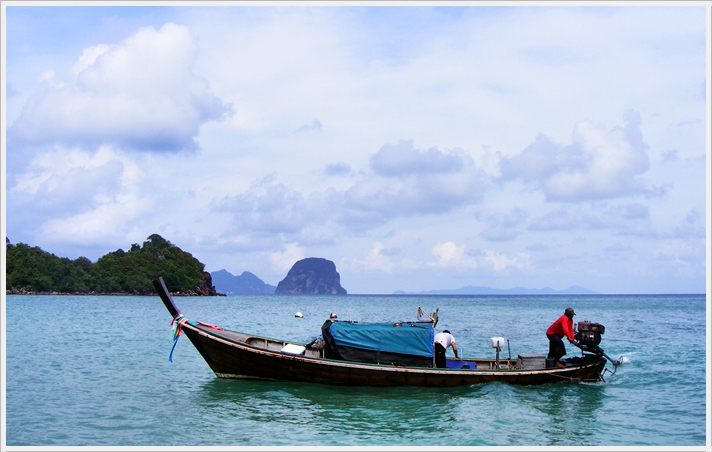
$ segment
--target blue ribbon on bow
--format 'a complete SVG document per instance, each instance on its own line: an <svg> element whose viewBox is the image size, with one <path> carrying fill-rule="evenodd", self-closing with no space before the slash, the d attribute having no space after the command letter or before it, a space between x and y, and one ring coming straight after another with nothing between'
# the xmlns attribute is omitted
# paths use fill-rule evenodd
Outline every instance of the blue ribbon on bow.
<svg viewBox="0 0 712 452"><path fill-rule="evenodd" d="M170 352L169 357L169 362L172 362L172 356L178 340L182 333L182 326L188 319L182 314L178 313L178 315L173 319L171 323L172 327L172 331L173 345Z"/></svg>

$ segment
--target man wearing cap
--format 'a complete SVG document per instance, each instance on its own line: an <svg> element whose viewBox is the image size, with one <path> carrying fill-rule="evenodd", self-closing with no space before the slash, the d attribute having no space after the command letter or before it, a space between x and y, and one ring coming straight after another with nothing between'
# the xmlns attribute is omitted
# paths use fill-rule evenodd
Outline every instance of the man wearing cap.
<svg viewBox="0 0 712 452"><path fill-rule="evenodd" d="M546 334L549 341L549 347L548 358L555 358L555 366L563 369L566 366L559 361L567 353L562 339L566 337L570 343L576 343L573 331L573 317L575 313L573 308L569 307L565 309L564 314L560 317L547 329Z"/></svg>

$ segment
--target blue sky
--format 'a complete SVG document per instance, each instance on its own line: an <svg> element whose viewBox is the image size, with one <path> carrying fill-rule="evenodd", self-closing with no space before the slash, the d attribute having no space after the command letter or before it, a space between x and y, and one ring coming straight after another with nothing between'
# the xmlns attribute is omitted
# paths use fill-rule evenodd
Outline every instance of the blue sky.
<svg viewBox="0 0 712 452"><path fill-rule="evenodd" d="M11 243L27 243L63 257L96 259L116 249L128 249L156 232L205 263L207 271L251 272L275 286L298 259L315 256L334 260L348 293L385 293L480 286L564 289L575 284L602 293L704 293L706 286L709 177L706 8L695 3L684 6L455 6L271 6L249 7L228 3L217 6L32 6L3 1L4 37L4 229Z"/></svg>

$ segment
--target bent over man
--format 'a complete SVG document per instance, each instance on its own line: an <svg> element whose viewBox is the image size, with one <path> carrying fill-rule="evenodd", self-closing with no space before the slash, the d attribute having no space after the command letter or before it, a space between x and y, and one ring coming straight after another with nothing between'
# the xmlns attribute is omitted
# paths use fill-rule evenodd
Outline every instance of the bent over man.
<svg viewBox="0 0 712 452"><path fill-rule="evenodd" d="M448 330L444 330L443 332L439 333L434 336L434 342L435 364L437 368L446 368L446 349L450 346L452 346L455 356L455 358L458 358L458 352L454 337L451 334Z"/></svg>

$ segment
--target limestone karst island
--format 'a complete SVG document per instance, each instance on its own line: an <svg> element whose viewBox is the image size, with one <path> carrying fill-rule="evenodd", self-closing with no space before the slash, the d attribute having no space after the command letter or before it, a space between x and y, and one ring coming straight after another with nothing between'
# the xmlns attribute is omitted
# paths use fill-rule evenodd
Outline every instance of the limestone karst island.
<svg viewBox="0 0 712 452"><path fill-rule="evenodd" d="M162 276L169 290L175 295L210 296L230 294L347 294L346 290L340 285L340 276L333 262L322 258L312 257L297 261L277 287L265 283L250 272L244 272L239 276L234 276L225 270L220 270L211 274L205 270L205 265L158 234L152 234L142 245L134 243L127 252L121 249L102 256L94 264L87 257L80 257L74 260L59 257L42 249L21 243L14 245L6 238L6 294L91 294L152 295L156 293L151 281L158 276Z"/></svg>

